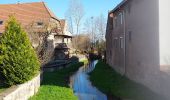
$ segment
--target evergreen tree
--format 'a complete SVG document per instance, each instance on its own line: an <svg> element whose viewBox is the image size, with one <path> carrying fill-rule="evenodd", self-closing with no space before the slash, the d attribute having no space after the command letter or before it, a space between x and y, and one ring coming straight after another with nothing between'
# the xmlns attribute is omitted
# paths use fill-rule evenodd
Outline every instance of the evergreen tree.
<svg viewBox="0 0 170 100"><path fill-rule="evenodd" d="M35 75L39 73L40 68L40 64L37 56L34 50L31 45L31 43L27 35L27 34L22 28L20 24L15 18L14 16L10 16L8 21L7 22L5 27L5 31L1 37L0 38L0 75L2 75L5 84L9 86L20 84L32 79Z"/></svg>

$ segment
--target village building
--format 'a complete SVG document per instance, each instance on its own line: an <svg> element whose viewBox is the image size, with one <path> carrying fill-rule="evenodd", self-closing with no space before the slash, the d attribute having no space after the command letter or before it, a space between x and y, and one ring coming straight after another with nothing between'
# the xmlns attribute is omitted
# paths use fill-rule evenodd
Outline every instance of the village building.
<svg viewBox="0 0 170 100"><path fill-rule="evenodd" d="M55 32L56 30L55 31L54 29L54 33L58 33L54 35L54 39L55 51L55 55L54 53L55 57L55 60L66 60L70 58L70 53L72 49L72 35L68 30L68 28L66 20L62 19L60 20L61 28L62 32L60 33Z"/></svg>
<svg viewBox="0 0 170 100"><path fill-rule="evenodd" d="M170 81L168 81L162 78L161 73L162 69L170 69L170 42L169 40L170 36L170 32L169 28L170 18L167 18L170 14L168 10L169 9L168 5L170 2L169 0L123 0L119 5L109 12L108 17L106 35L106 55L107 63L111 66L118 72L126 76L130 79L142 84L148 87L154 91L167 96L170 91L169 84Z"/></svg>
<svg viewBox="0 0 170 100"><path fill-rule="evenodd" d="M44 2L33 2L31 3L26 3L8 4L0 4L0 34L2 34L4 32L5 28L5 24L9 17L10 16L14 16L20 22L22 26L27 32L32 42L33 47L35 48L43 41L41 37L41 33L45 32L49 33L47 47L50 52L53 52L58 46L60 44L66 43L66 44L65 47L64 47L59 48L62 49L67 52L68 52L68 49L65 50L65 48L69 42L70 45L71 41L71 37L72 38L71 34L67 31L65 21L61 20L55 16L55 14L48 8ZM33 33L38 33L39 36L36 36L38 35ZM62 57L61 57L60 59L66 59ZM60 55L58 52L57 55Z"/></svg>

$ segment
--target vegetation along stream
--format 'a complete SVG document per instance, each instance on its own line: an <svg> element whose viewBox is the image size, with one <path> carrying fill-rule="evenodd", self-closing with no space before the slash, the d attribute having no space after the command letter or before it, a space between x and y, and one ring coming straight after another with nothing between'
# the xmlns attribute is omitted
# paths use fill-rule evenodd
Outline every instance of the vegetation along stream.
<svg viewBox="0 0 170 100"><path fill-rule="evenodd" d="M86 65L84 66L79 69L75 74L71 76L70 81L70 85L73 89L76 96L78 96L79 100L107 100L107 96L98 90L96 87L92 86L92 85L89 79L88 73L92 71L94 69L97 62L98 61L95 61L91 63L92 64Z"/></svg>

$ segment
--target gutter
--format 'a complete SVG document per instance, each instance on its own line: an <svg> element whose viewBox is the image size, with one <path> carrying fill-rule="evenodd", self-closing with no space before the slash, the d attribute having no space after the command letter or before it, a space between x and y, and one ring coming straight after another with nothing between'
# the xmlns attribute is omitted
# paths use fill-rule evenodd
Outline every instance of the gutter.
<svg viewBox="0 0 170 100"><path fill-rule="evenodd" d="M124 0L118 4L114 9L109 12L110 13L114 12L126 3L128 0Z"/></svg>

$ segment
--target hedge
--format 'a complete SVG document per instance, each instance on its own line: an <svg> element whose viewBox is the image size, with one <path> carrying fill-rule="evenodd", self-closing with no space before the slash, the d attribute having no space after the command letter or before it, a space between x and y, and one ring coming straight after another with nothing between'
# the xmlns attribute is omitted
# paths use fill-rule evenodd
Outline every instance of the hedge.
<svg viewBox="0 0 170 100"><path fill-rule="evenodd" d="M5 27L5 31L1 37L0 38L0 74L4 79L4 83L9 86L15 85L17 84L21 84L27 81L32 79L39 71L40 69L40 64L37 56L34 50L31 45L31 43L27 35L27 34L22 28L20 24L16 19L14 16L10 16L8 21L7 22Z"/></svg>

